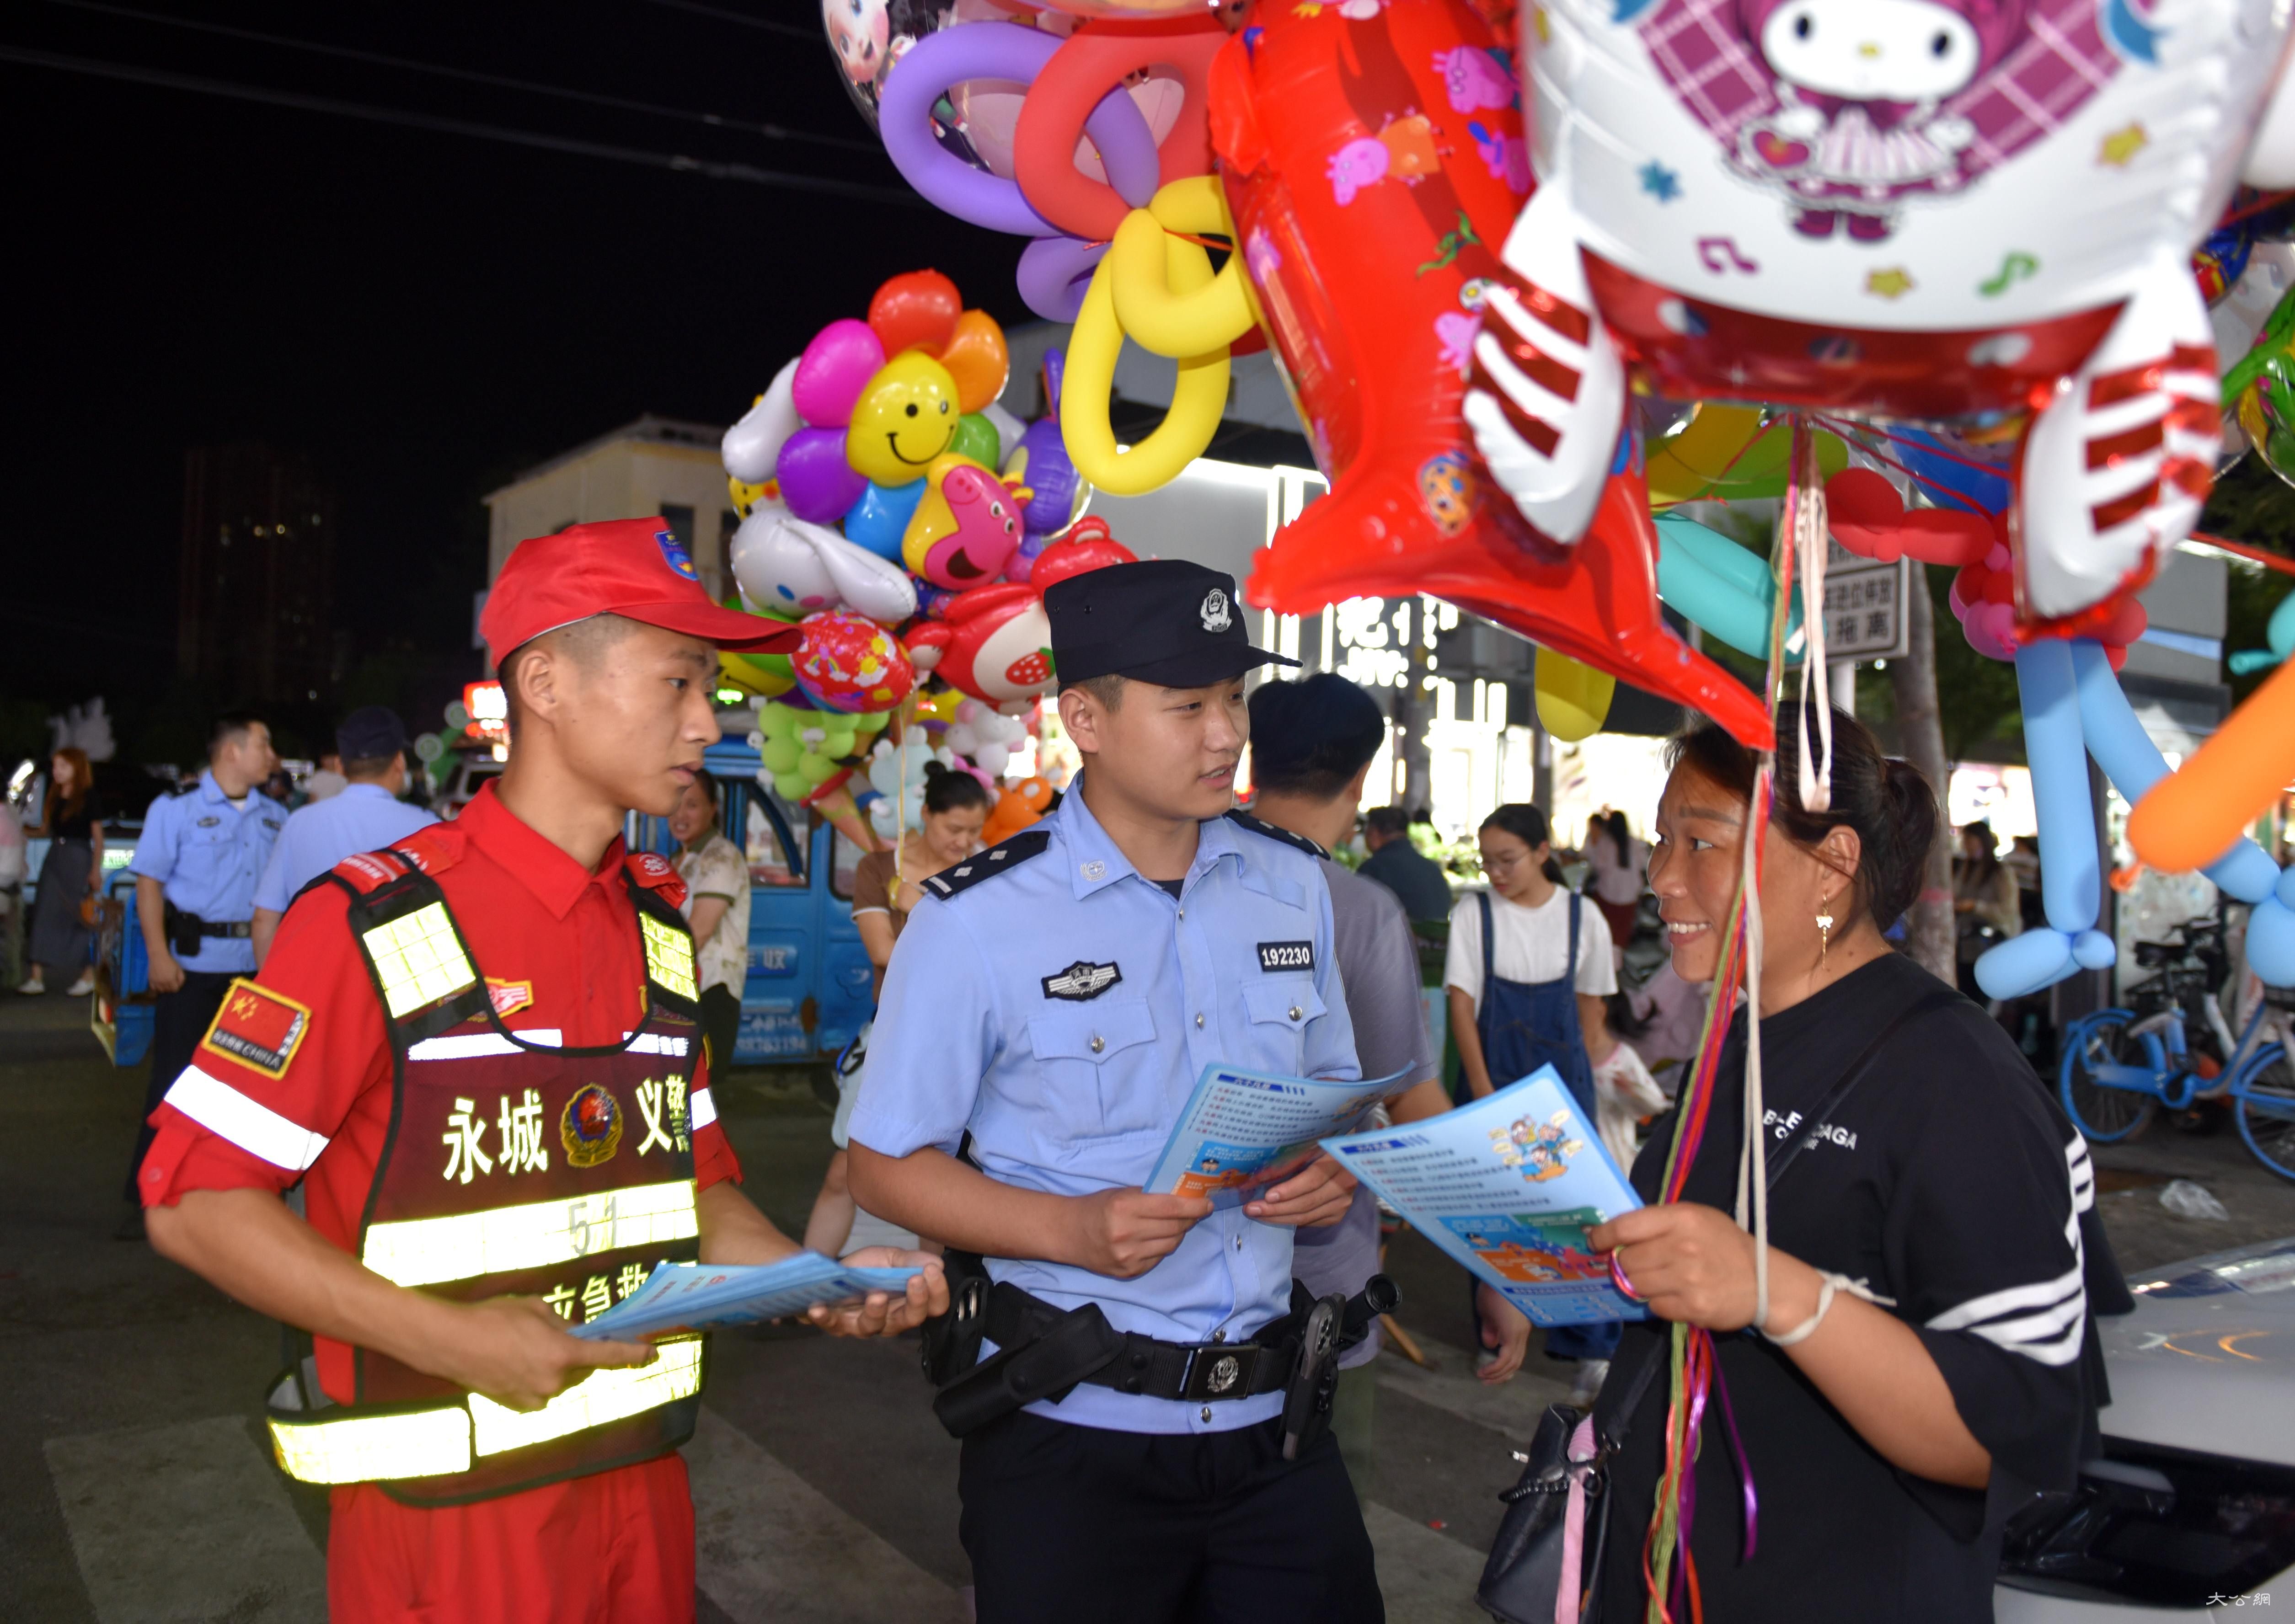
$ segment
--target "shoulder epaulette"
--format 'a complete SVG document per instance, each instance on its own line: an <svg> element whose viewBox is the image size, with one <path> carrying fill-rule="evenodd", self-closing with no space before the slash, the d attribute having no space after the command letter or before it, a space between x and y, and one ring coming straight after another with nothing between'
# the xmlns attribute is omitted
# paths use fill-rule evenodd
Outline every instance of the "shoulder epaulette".
<svg viewBox="0 0 2295 1624"><path fill-rule="evenodd" d="M404 877L411 866L399 858L397 853L386 849L381 851L355 853L340 861L329 870L329 875L344 882L362 896L370 895L382 887Z"/></svg>
<svg viewBox="0 0 2295 1624"><path fill-rule="evenodd" d="M673 908L682 908L688 889L673 864L657 853L636 853L625 855L625 869L634 884L657 893Z"/></svg>
<svg viewBox="0 0 2295 1624"><path fill-rule="evenodd" d="M1328 851L1310 837L1264 821L1239 808L1230 810L1224 815L1228 820L1254 833L1282 843L1317 858L1329 858Z"/></svg>
<svg viewBox="0 0 2295 1624"><path fill-rule="evenodd" d="M924 891L944 900L1042 853L1050 844L1050 832L1039 828L1031 828L1021 832L944 871L924 879L921 883Z"/></svg>
<svg viewBox="0 0 2295 1624"><path fill-rule="evenodd" d="M450 823L442 822L426 826L393 843L390 849L399 853L423 872L434 875L460 862L467 849L468 836Z"/></svg>

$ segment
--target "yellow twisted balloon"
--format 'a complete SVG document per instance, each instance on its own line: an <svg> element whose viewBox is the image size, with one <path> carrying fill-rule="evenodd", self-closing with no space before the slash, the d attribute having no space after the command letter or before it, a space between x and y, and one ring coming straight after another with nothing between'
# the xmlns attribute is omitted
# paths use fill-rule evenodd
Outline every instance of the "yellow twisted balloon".
<svg viewBox="0 0 2295 1624"><path fill-rule="evenodd" d="M1061 403L1061 431L1071 461L1090 484L1118 495L1140 495L1170 482L1210 445L1228 400L1230 345L1252 330L1256 313L1237 255L1214 275L1206 249L1188 236L1233 235L1232 224L1217 179L1198 175L1162 187L1147 208L1130 212L1094 275L1072 334ZM1127 451L1119 451L1108 417L1114 370L1126 337L1150 351L1179 362L1173 402L1156 431Z"/></svg>

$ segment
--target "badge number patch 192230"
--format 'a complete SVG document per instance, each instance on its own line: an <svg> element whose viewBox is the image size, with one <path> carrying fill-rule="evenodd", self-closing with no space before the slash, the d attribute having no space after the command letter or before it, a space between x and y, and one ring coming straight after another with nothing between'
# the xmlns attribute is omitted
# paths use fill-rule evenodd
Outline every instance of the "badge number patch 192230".
<svg viewBox="0 0 2295 1624"><path fill-rule="evenodd" d="M308 1027L310 1014L306 1007L242 978L234 981L203 1041L203 1046L274 1078L282 1077Z"/></svg>
<svg viewBox="0 0 2295 1624"><path fill-rule="evenodd" d="M1116 963L1097 964L1079 960L1052 975L1042 978L1041 984L1046 998L1083 1002L1096 997L1122 980L1120 967Z"/></svg>
<svg viewBox="0 0 2295 1624"><path fill-rule="evenodd" d="M1264 942L1255 944L1262 972L1312 972L1315 967L1313 944L1310 940L1287 942Z"/></svg>

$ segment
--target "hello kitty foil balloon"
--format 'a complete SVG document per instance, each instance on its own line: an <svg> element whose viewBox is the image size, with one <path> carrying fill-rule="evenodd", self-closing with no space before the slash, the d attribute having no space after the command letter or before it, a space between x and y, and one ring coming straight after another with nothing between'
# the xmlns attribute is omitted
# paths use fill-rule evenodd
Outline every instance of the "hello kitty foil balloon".
<svg viewBox="0 0 2295 1624"><path fill-rule="evenodd" d="M1522 14L1522 74L1534 87L1531 159L1540 185L1509 234L1503 257L1516 282L1488 300L1465 412L1491 475L1543 535L1573 543L1590 523L1623 428L1628 388L1931 421L2030 418L2018 446L2017 595L2023 628L2069 632L2102 621L2198 518L2219 445L2216 368L2208 317L2187 259L2239 178L2283 184L2294 145L2278 83L2288 25L2275 0L1547 0Z"/></svg>

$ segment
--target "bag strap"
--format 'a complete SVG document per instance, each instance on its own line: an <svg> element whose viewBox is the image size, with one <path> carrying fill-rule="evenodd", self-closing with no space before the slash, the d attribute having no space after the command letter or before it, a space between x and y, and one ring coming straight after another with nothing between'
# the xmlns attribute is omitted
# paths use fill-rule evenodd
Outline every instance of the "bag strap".
<svg viewBox="0 0 2295 1624"><path fill-rule="evenodd" d="M1956 989L1939 986L1902 1009L1873 1037L1806 1119L1810 1132L1799 1133L1770 1147L1766 1155L1768 1183L1773 1192L1777 1181L1814 1138L1814 1129L1825 1123L1862 1080L1883 1048L1915 1019L1963 1000Z"/></svg>
<svg viewBox="0 0 2295 1624"><path fill-rule="evenodd" d="M1583 895L1576 892L1570 892L1568 911L1568 956L1564 979L1574 996Z"/></svg>
<svg viewBox="0 0 2295 1624"><path fill-rule="evenodd" d="M1814 1138L1813 1129L1827 1121L1862 1079L1885 1045L1915 1019L1962 1000L1957 990L1940 986L1899 1011L1861 1050L1808 1119L1811 1131L1801 1133L1770 1149L1766 1157L1768 1181L1773 1193L1779 1178ZM1660 1365L1667 1360L1670 1338L1658 1338L1630 1379L1614 1416L1614 1431L1601 1435L1603 1448L1613 1452L1622 1448L1635 1416Z"/></svg>

